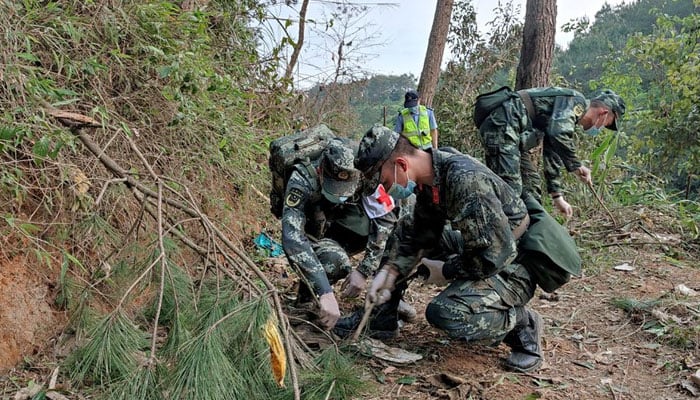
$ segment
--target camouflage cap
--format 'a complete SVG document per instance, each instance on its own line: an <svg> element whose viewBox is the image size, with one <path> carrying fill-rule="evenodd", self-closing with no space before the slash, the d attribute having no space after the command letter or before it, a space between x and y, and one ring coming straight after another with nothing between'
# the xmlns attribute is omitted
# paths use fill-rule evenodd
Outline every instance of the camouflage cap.
<svg viewBox="0 0 700 400"><path fill-rule="evenodd" d="M615 114L615 118L611 124L605 127L614 130L618 130L618 123L624 115L626 108L624 100L612 90L607 89L602 91L599 95L591 99L591 101L599 102L603 104L608 108Z"/></svg>
<svg viewBox="0 0 700 400"><path fill-rule="evenodd" d="M354 166L354 153L353 149L344 144L341 140L336 139L330 141L327 147L323 151L320 164L322 173L322 190L327 198L332 198L351 197L357 189L360 179L360 173Z"/></svg>
<svg viewBox="0 0 700 400"><path fill-rule="evenodd" d="M399 139L399 134L390 129L376 123L371 129L367 131L360 141L356 166L365 177L365 181L364 188L371 193L376 189L379 183L379 173L381 165L388 159Z"/></svg>

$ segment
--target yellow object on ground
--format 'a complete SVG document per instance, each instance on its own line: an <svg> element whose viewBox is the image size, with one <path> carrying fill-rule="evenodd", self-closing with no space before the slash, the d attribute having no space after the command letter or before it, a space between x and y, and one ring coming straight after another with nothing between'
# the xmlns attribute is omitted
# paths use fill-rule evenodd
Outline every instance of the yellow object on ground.
<svg viewBox="0 0 700 400"><path fill-rule="evenodd" d="M284 380L286 372L286 354L284 349L279 331L277 327L276 319L271 315L264 327L265 336L270 348L271 364L273 375L277 383L280 387L284 387Z"/></svg>

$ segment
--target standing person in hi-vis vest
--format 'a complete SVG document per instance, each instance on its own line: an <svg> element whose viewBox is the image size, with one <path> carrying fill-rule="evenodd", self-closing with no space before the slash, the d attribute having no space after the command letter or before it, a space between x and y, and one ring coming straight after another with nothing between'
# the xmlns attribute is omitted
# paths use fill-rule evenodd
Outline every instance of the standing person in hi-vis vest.
<svg viewBox="0 0 700 400"><path fill-rule="evenodd" d="M420 104L420 98L417 92L413 90L408 90L405 95L404 108L400 110L397 116L394 131L407 137L412 144L418 148L425 149L438 147L438 133L436 120L432 109Z"/></svg>

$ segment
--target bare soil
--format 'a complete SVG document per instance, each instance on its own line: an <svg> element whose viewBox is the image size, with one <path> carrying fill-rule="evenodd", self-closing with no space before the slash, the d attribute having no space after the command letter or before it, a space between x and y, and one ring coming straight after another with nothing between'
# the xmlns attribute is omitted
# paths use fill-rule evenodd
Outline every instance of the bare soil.
<svg viewBox="0 0 700 400"><path fill-rule="evenodd" d="M402 328L398 337L387 344L421 354L423 359L411 365L396 365L374 358L360 358L368 388L365 399L652 399L664 400L697 398L700 388L688 380L700 367L700 294L684 295L677 290L679 284L700 293L700 270L695 259L679 256L668 246L619 243L615 246L604 246L586 257L584 276L573 279L553 295L538 291L530 305L542 315L546 324L543 341L545 363L540 370L529 374L509 373L500 367L500 361L508 355L508 346L487 347L450 340L426 322L423 313L426 305L440 288L413 285L407 292L406 299L418 309L418 319ZM57 271L49 272L27 256L15 256L2 252L0 259L0 399L12 399L31 380L46 385L55 372L64 351L56 346L56 339L66 324L66 316L53 308L52 284ZM294 277L284 266L274 262L268 263L267 271L284 292L293 292ZM614 299L633 299L640 302L657 301L657 305L644 310L625 311L614 304ZM351 304L342 304L346 311L362 301L358 300ZM626 263L628 267L616 268Z"/></svg>
<svg viewBox="0 0 700 400"><path fill-rule="evenodd" d="M674 289L679 283L700 290L700 271L695 267L675 265L665 260L665 256L635 250L627 262L633 265L634 271L620 271L613 268L617 263L607 262L597 274L574 279L552 295L539 291L530 305L542 315L546 324L543 340L545 363L541 369L531 374L510 373L500 367L498 363L510 353L508 347L502 344L495 348L448 340L441 332L431 327L422 316L426 304L440 289L417 286L409 289L407 297L419 312L418 321L404 326L398 338L386 343L423 355L423 360L408 366L391 365L378 359L366 359L377 386L372 399L546 399L685 399L694 398L688 377L700 368L698 298L679 295ZM648 315L627 312L613 305L610 301L620 298L630 298L639 300L676 299L693 309L694 315L687 315L685 307L676 307L678 320L696 326L690 347L684 347L657 336L650 327L657 326Z"/></svg>

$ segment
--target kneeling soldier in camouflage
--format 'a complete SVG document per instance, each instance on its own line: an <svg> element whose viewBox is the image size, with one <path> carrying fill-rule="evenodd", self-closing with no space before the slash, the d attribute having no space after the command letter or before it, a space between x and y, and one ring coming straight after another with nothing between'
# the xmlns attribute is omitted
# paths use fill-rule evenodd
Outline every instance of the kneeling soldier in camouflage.
<svg viewBox="0 0 700 400"><path fill-rule="evenodd" d="M355 297L364 289L366 280L377 268L387 239L396 222L393 211L370 219L365 210L365 206L356 193L361 177L359 171L354 168L354 151L339 139L333 139L323 153L316 165L300 164L291 175L287 183L282 213L282 245L289 262L303 276L296 302L301 303L312 300L312 296L317 298L319 307L318 314L321 324L328 329L332 328L340 316L339 307L331 285L344 277L343 296ZM364 250L365 254L357 269L352 269L349 257Z"/></svg>
<svg viewBox="0 0 700 400"><path fill-rule="evenodd" d="M368 188L381 183L395 199L415 193L417 197L413 215L400 220L386 247L381 269L374 278L367 293L367 301L377 306L369 323L369 331L380 331L396 318L396 307L414 266L422 263L428 283L447 286L426 307L426 318L430 324L446 332L451 338L487 344L497 344L503 341L513 349L504 366L510 369L525 372L539 368L543 359L541 344L543 321L538 313L525 306L535 293L536 284L527 269L515 260L518 255L517 242L527 229L529 222L528 210L519 195L483 164L467 155L436 150L422 151L411 145L407 139L384 127L375 126L362 137L356 165L368 181ZM357 314L339 320L334 331L344 337L357 326Z"/></svg>

